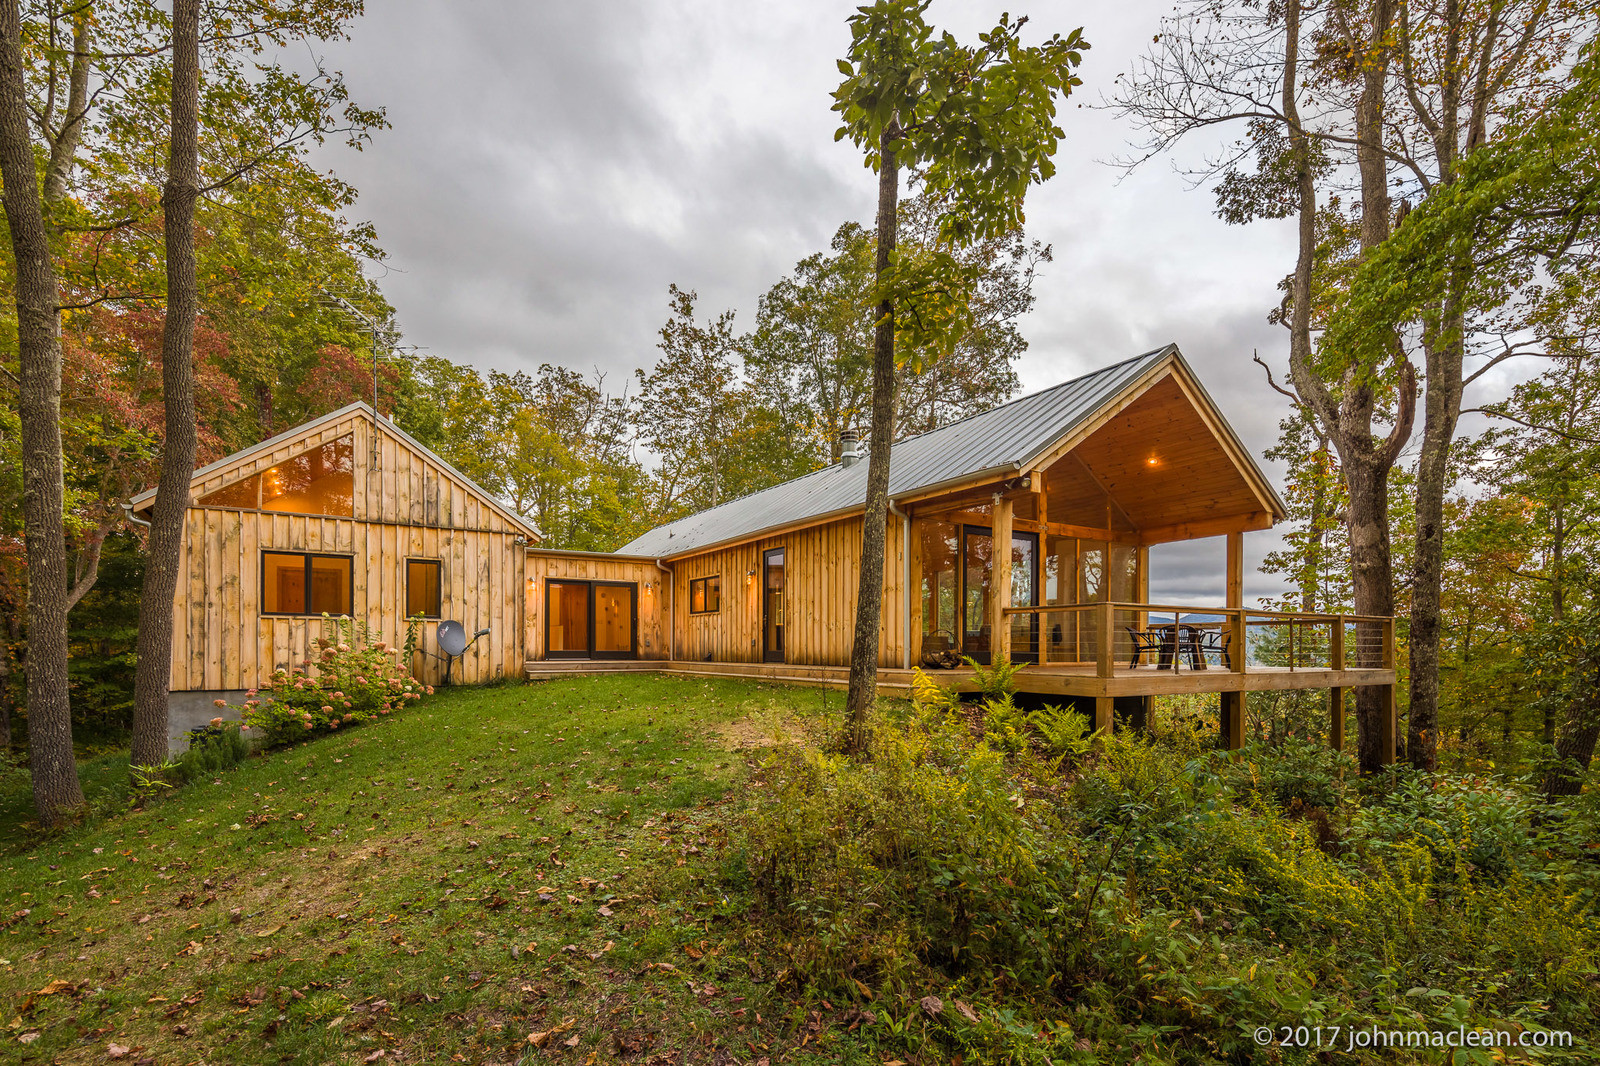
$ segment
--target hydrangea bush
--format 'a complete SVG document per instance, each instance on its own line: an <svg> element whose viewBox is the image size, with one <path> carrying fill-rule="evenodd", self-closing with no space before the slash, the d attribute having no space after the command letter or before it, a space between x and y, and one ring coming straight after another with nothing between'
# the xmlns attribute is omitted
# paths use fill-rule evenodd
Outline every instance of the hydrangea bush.
<svg viewBox="0 0 1600 1066"><path fill-rule="evenodd" d="M294 672L279 668L259 691L248 692L244 708L242 729L258 730L267 746L274 747L396 713L434 690L411 676L406 651L415 645L415 635L409 632L404 646L396 649L383 640L371 641L364 625L345 617L333 620L324 615L325 622L332 622L336 636L315 639L315 655Z"/></svg>

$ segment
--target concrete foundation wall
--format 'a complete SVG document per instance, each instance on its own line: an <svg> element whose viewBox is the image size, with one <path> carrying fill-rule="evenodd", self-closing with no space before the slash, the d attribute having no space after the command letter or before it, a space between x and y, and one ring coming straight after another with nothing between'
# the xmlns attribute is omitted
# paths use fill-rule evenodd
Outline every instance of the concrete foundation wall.
<svg viewBox="0 0 1600 1066"><path fill-rule="evenodd" d="M221 717L229 721L238 721L246 695L245 690L214 690L210 691L176 691L169 693L168 714L169 752L175 756L188 749L186 731L208 725L213 718ZM216 699L226 700L230 706L222 708L215 706Z"/></svg>

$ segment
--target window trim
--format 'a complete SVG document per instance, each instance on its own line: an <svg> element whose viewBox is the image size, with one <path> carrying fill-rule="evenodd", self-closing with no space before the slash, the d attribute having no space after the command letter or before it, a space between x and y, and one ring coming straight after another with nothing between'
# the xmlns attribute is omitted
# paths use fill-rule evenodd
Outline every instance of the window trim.
<svg viewBox="0 0 1600 1066"><path fill-rule="evenodd" d="M258 594L258 615L266 617L317 618L326 614L332 617L353 617L355 607L354 570L355 556L351 554L296 551L264 547L260 552ZM321 558L344 560L349 564L350 588L350 607L348 611L335 612L313 611L292 612L288 611L268 611L265 607L266 573L266 558L268 554L286 556L298 556L304 558L306 600L309 605L312 586L312 559Z"/></svg>
<svg viewBox="0 0 1600 1066"><path fill-rule="evenodd" d="M692 616L702 616L720 613L721 601L720 573L690 579L688 600L690 609L688 613ZM703 586L706 590L710 589L710 582L716 582L717 607L694 610L693 605L695 601L695 588L697 584Z"/></svg>
<svg viewBox="0 0 1600 1066"><path fill-rule="evenodd" d="M435 609L433 613L422 612L421 617L425 620L439 620L443 618L442 612L444 597L443 570L443 561L437 558L413 557L404 557L405 575L405 585L403 593L406 607L410 607L410 597L411 577L410 568L413 563L431 564L434 568L436 576L436 592ZM415 616L407 612L404 617L408 619Z"/></svg>

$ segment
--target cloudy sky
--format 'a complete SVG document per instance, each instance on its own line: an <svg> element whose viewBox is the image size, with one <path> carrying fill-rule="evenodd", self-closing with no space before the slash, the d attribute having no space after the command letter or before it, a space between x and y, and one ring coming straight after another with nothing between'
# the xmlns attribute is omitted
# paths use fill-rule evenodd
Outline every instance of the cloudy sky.
<svg viewBox="0 0 1600 1066"><path fill-rule="evenodd" d="M329 149L323 160L363 191L353 216L374 221L390 258L374 270L410 343L479 367L530 368L544 361L604 373L614 387L653 360L669 282L698 290L705 312L730 307L751 325L759 295L849 219L870 220L876 188L853 146L832 140L836 124L829 106L853 4L828 0L591 0L582 4L503 0L373 0L349 41L321 49L361 103L386 107L391 125L361 154ZM1114 5L1034 1L1025 5L934 0L932 19L968 41L1006 8L1031 15L1030 40L1082 25L1092 46L1080 71L1085 84L1062 112L1058 174L1028 198L1028 231L1055 246L1055 260L1037 286L1038 305L1021 326L1031 345L1018 371L1030 391L1171 341L1179 344L1237 429L1258 454L1272 443L1285 408L1250 361L1253 349L1281 365L1287 339L1264 319L1293 260L1293 232L1284 224L1226 227L1211 214L1211 194L1192 186L1166 159L1127 175L1110 162L1127 151L1130 129L1095 104L1149 42L1170 2L1127 0ZM1156 549L1152 593L1158 598L1222 602L1222 541L1214 539ZM1251 568L1271 546L1270 533L1245 538ZM1277 592L1276 580L1251 572L1247 596Z"/></svg>

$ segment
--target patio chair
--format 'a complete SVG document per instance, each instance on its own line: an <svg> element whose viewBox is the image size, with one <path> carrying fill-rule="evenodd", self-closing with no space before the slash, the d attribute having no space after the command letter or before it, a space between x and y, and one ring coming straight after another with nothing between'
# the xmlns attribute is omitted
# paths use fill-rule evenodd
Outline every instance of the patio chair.
<svg viewBox="0 0 1600 1066"><path fill-rule="evenodd" d="M1132 645L1132 656L1129 668L1138 668L1141 655L1148 653L1153 656L1159 656L1163 649L1164 641L1162 634L1156 631L1139 631L1130 626L1124 626L1130 636Z"/></svg>
<svg viewBox="0 0 1600 1066"><path fill-rule="evenodd" d="M1203 630L1201 636L1200 648L1202 655L1217 654L1219 665L1226 670L1231 670L1231 648L1232 634L1226 631L1218 630Z"/></svg>

